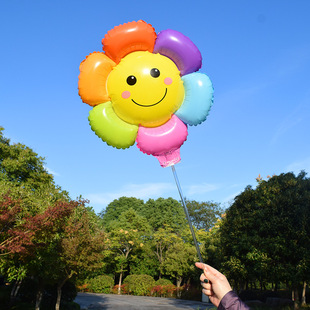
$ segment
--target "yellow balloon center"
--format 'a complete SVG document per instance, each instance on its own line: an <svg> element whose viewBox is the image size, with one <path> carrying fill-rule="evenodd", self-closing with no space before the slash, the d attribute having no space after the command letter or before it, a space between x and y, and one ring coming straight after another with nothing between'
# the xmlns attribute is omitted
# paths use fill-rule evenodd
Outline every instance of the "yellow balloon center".
<svg viewBox="0 0 310 310"><path fill-rule="evenodd" d="M174 62L168 58L159 54L153 54L145 51L143 52L134 52L124 57L118 65L114 67L108 78L107 85L113 108L118 117L131 124L147 127L156 127L161 125L168 121L173 113L181 106L184 98L184 88L183 83L180 77L180 73Z"/></svg>

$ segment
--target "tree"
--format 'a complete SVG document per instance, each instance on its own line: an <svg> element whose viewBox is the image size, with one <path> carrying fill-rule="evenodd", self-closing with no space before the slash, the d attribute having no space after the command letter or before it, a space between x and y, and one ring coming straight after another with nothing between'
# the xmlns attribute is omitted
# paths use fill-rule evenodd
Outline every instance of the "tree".
<svg viewBox="0 0 310 310"><path fill-rule="evenodd" d="M68 193L55 184L52 175L47 172L44 166L44 158L41 157L30 148L20 143L11 144L9 139L5 138L3 135L3 128L0 126L0 196L6 195L9 191L9 196L14 199L19 199L22 203L22 209L33 214L40 212L47 208L50 204L60 199L65 200L70 200Z"/></svg>
<svg viewBox="0 0 310 310"><path fill-rule="evenodd" d="M58 262L54 275L57 282L57 298L55 310L59 310L60 306L62 288L66 282L74 276L80 276L96 270L102 270L106 244L105 235L97 218L96 218L91 210L85 208L85 204L87 201L80 200L71 215L67 220L63 228L63 232L60 236L58 246L57 244Z"/></svg>
<svg viewBox="0 0 310 310"><path fill-rule="evenodd" d="M179 202L172 198L165 199L163 198L159 198L155 200L149 199L145 204L143 210L141 210L141 215L143 215L148 221L153 230L156 231L161 228L168 227L172 228L175 232L183 229L184 225L187 225L186 219L183 208Z"/></svg>
<svg viewBox="0 0 310 310"><path fill-rule="evenodd" d="M129 210L130 208L138 212L143 208L144 202L143 200L132 197L121 197L118 199L116 199L107 206L105 210L104 210L98 215L102 218L104 226L109 226L109 223L118 219L123 212Z"/></svg>
<svg viewBox="0 0 310 310"><path fill-rule="evenodd" d="M177 242L181 242L182 238L174 232L172 228L167 225L162 228L160 228L153 234L152 238L154 250L159 264L159 278L161 278L164 273L165 264L167 255L167 253L172 246Z"/></svg>
<svg viewBox="0 0 310 310"><path fill-rule="evenodd" d="M20 186L26 190L35 192L36 191L41 192L43 188L49 187L50 193L48 195L57 199L64 196L68 197L68 193L63 191L54 183L53 176L47 172L44 166L44 158L41 157L30 148L20 143L10 144L10 140L3 136L3 128L0 126L0 179L9 182L10 186Z"/></svg>
<svg viewBox="0 0 310 310"><path fill-rule="evenodd" d="M134 209L130 208L129 210L123 212L118 218L118 219L110 222L108 227L108 240L107 245L111 253L107 260L112 260L115 264L114 271L119 274L119 279L118 294L122 293L121 292L121 288L124 272L128 271L128 265L130 258L130 256L134 250L142 248L144 245L144 241L148 236L150 229L149 225L146 219L138 214Z"/></svg>
<svg viewBox="0 0 310 310"><path fill-rule="evenodd" d="M15 218L10 220L10 227L2 227L5 232L0 248L1 256L7 258L1 261L1 266L4 273L6 267L14 262L18 267L22 266L25 271L24 275L29 274L36 276L41 284L38 291L36 309L39 309L43 288L43 280L52 276L56 270L55 258L57 257L57 253L54 248L55 235L61 230L64 223L75 207L74 203L60 202L48 208L44 212L33 215L28 213L24 214L18 204L16 209L16 202L5 196L1 202L0 200L1 219L6 216L12 214L12 210L17 209L14 213ZM21 281L22 279L16 279Z"/></svg>
<svg viewBox="0 0 310 310"><path fill-rule="evenodd" d="M150 237L143 242L143 246L136 249L132 254L130 258L129 265L129 273L132 274L145 274L154 277L152 278L156 278L158 277L159 267L159 263L155 255L155 254L152 242L152 235L150 235Z"/></svg>
<svg viewBox="0 0 310 310"><path fill-rule="evenodd" d="M220 218L224 211L221 207L219 203L211 202L198 202L194 200L188 200L186 199L185 201L191 221L194 227L199 230L201 229L208 230L214 226L216 222Z"/></svg>
<svg viewBox="0 0 310 310"><path fill-rule="evenodd" d="M98 218L91 210L85 206L86 201L81 199L77 201L71 200L67 192L63 191L54 183L53 176L48 173L44 167L43 159L29 148L21 144L10 144L10 140L4 137L0 127L0 270L2 274L7 276L11 282L15 281L11 296L16 296L22 280L27 276L37 279L39 283L35 308L39 310L45 283L58 283L58 297L55 308L59 309L61 289L65 282L74 275L78 276L97 268L102 268L103 263L104 237L102 228Z"/></svg>
<svg viewBox="0 0 310 310"><path fill-rule="evenodd" d="M223 218L227 215L224 213L217 221L215 225L207 231L203 230L198 230L196 234L198 241L201 245L201 251L204 261L210 265L215 267L216 269L220 269L221 265L223 261L223 254L221 248L221 243L220 228L222 224Z"/></svg>
<svg viewBox="0 0 310 310"><path fill-rule="evenodd" d="M163 265L165 274L175 279L177 288L179 289L184 277L194 270L194 263L197 257L195 247L188 243L180 241L179 242L173 243L171 247L167 251L165 260Z"/></svg>
<svg viewBox="0 0 310 310"><path fill-rule="evenodd" d="M276 289L279 283L290 283L293 289L303 280L301 274L298 270L298 266L303 266L304 261L309 253L310 219L309 215L310 201L310 182L302 171L297 177L292 173L282 174L278 176L274 176L267 181L259 179L257 188L253 189L249 186L237 197L232 205L227 211L221 227L221 246L227 262L238 262L240 275L234 274L235 279L243 279L244 283L259 280L263 285L263 280L274 283ZM232 266L225 265L231 270Z"/></svg>

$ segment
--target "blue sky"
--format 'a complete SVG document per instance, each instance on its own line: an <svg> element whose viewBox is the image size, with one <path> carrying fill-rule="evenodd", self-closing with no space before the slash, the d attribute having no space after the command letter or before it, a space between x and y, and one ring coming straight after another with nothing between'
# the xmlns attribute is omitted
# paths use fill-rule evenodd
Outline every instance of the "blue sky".
<svg viewBox="0 0 310 310"><path fill-rule="evenodd" d="M199 48L203 57L203 65L200 71L211 78L214 88L214 104L206 121L200 126L190 127L188 139L181 148L182 161L175 166L184 195L190 200L222 202L225 206L248 185L255 186L258 174L265 178L269 175L292 171L299 174L300 169L310 173L310 145L309 141L310 123L310 21L309 17L310 1L306 0L192 1L81 1L4 0L1 4L0 17L1 48L0 101L0 126L5 128L4 135L14 142L24 143L45 159L47 169L54 174L55 182L70 193L73 199L80 195L88 199L97 213L103 210L109 202L122 196L132 196L146 200L150 198L167 197L179 198L171 169L161 167L156 158L144 154L135 146L123 151L107 146L91 131L87 118L91 107L83 103L78 95L77 85L80 62L90 53L102 50L101 40L107 31L120 24L141 19L153 25L157 32L166 29L178 30L190 38Z"/></svg>

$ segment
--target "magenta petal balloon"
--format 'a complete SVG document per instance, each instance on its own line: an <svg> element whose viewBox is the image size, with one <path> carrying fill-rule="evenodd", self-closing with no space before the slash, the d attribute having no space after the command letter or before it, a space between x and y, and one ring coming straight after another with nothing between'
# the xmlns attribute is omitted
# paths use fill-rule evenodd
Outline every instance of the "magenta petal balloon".
<svg viewBox="0 0 310 310"><path fill-rule="evenodd" d="M176 63L177 66L182 76L197 71L201 68L202 62L202 58L201 54L199 50L193 42L186 36L179 32L174 30L169 29L160 32L157 37L154 48L153 53L159 53L169 58Z"/></svg>
<svg viewBox="0 0 310 310"><path fill-rule="evenodd" d="M163 125L158 127L149 128L140 126L138 132L136 141L137 143L137 147L144 153L155 156L159 161L161 166L164 167L170 166L179 162L180 160L180 148L181 146L187 138L187 125L182 122L179 118L173 115L171 119Z"/></svg>

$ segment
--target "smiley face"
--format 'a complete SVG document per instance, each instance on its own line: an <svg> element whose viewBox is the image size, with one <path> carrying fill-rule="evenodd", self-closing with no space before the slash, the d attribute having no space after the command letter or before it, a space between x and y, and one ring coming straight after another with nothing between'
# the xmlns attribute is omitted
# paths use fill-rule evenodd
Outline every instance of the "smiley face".
<svg viewBox="0 0 310 310"><path fill-rule="evenodd" d="M159 54L153 54L146 51L131 53L124 57L118 65L114 67L108 78L107 85L113 108L118 117L131 124L147 127L156 127L161 125L168 121L173 113L178 110L182 103L184 98L184 90L183 83L180 77L180 73L173 61L166 57Z"/></svg>

